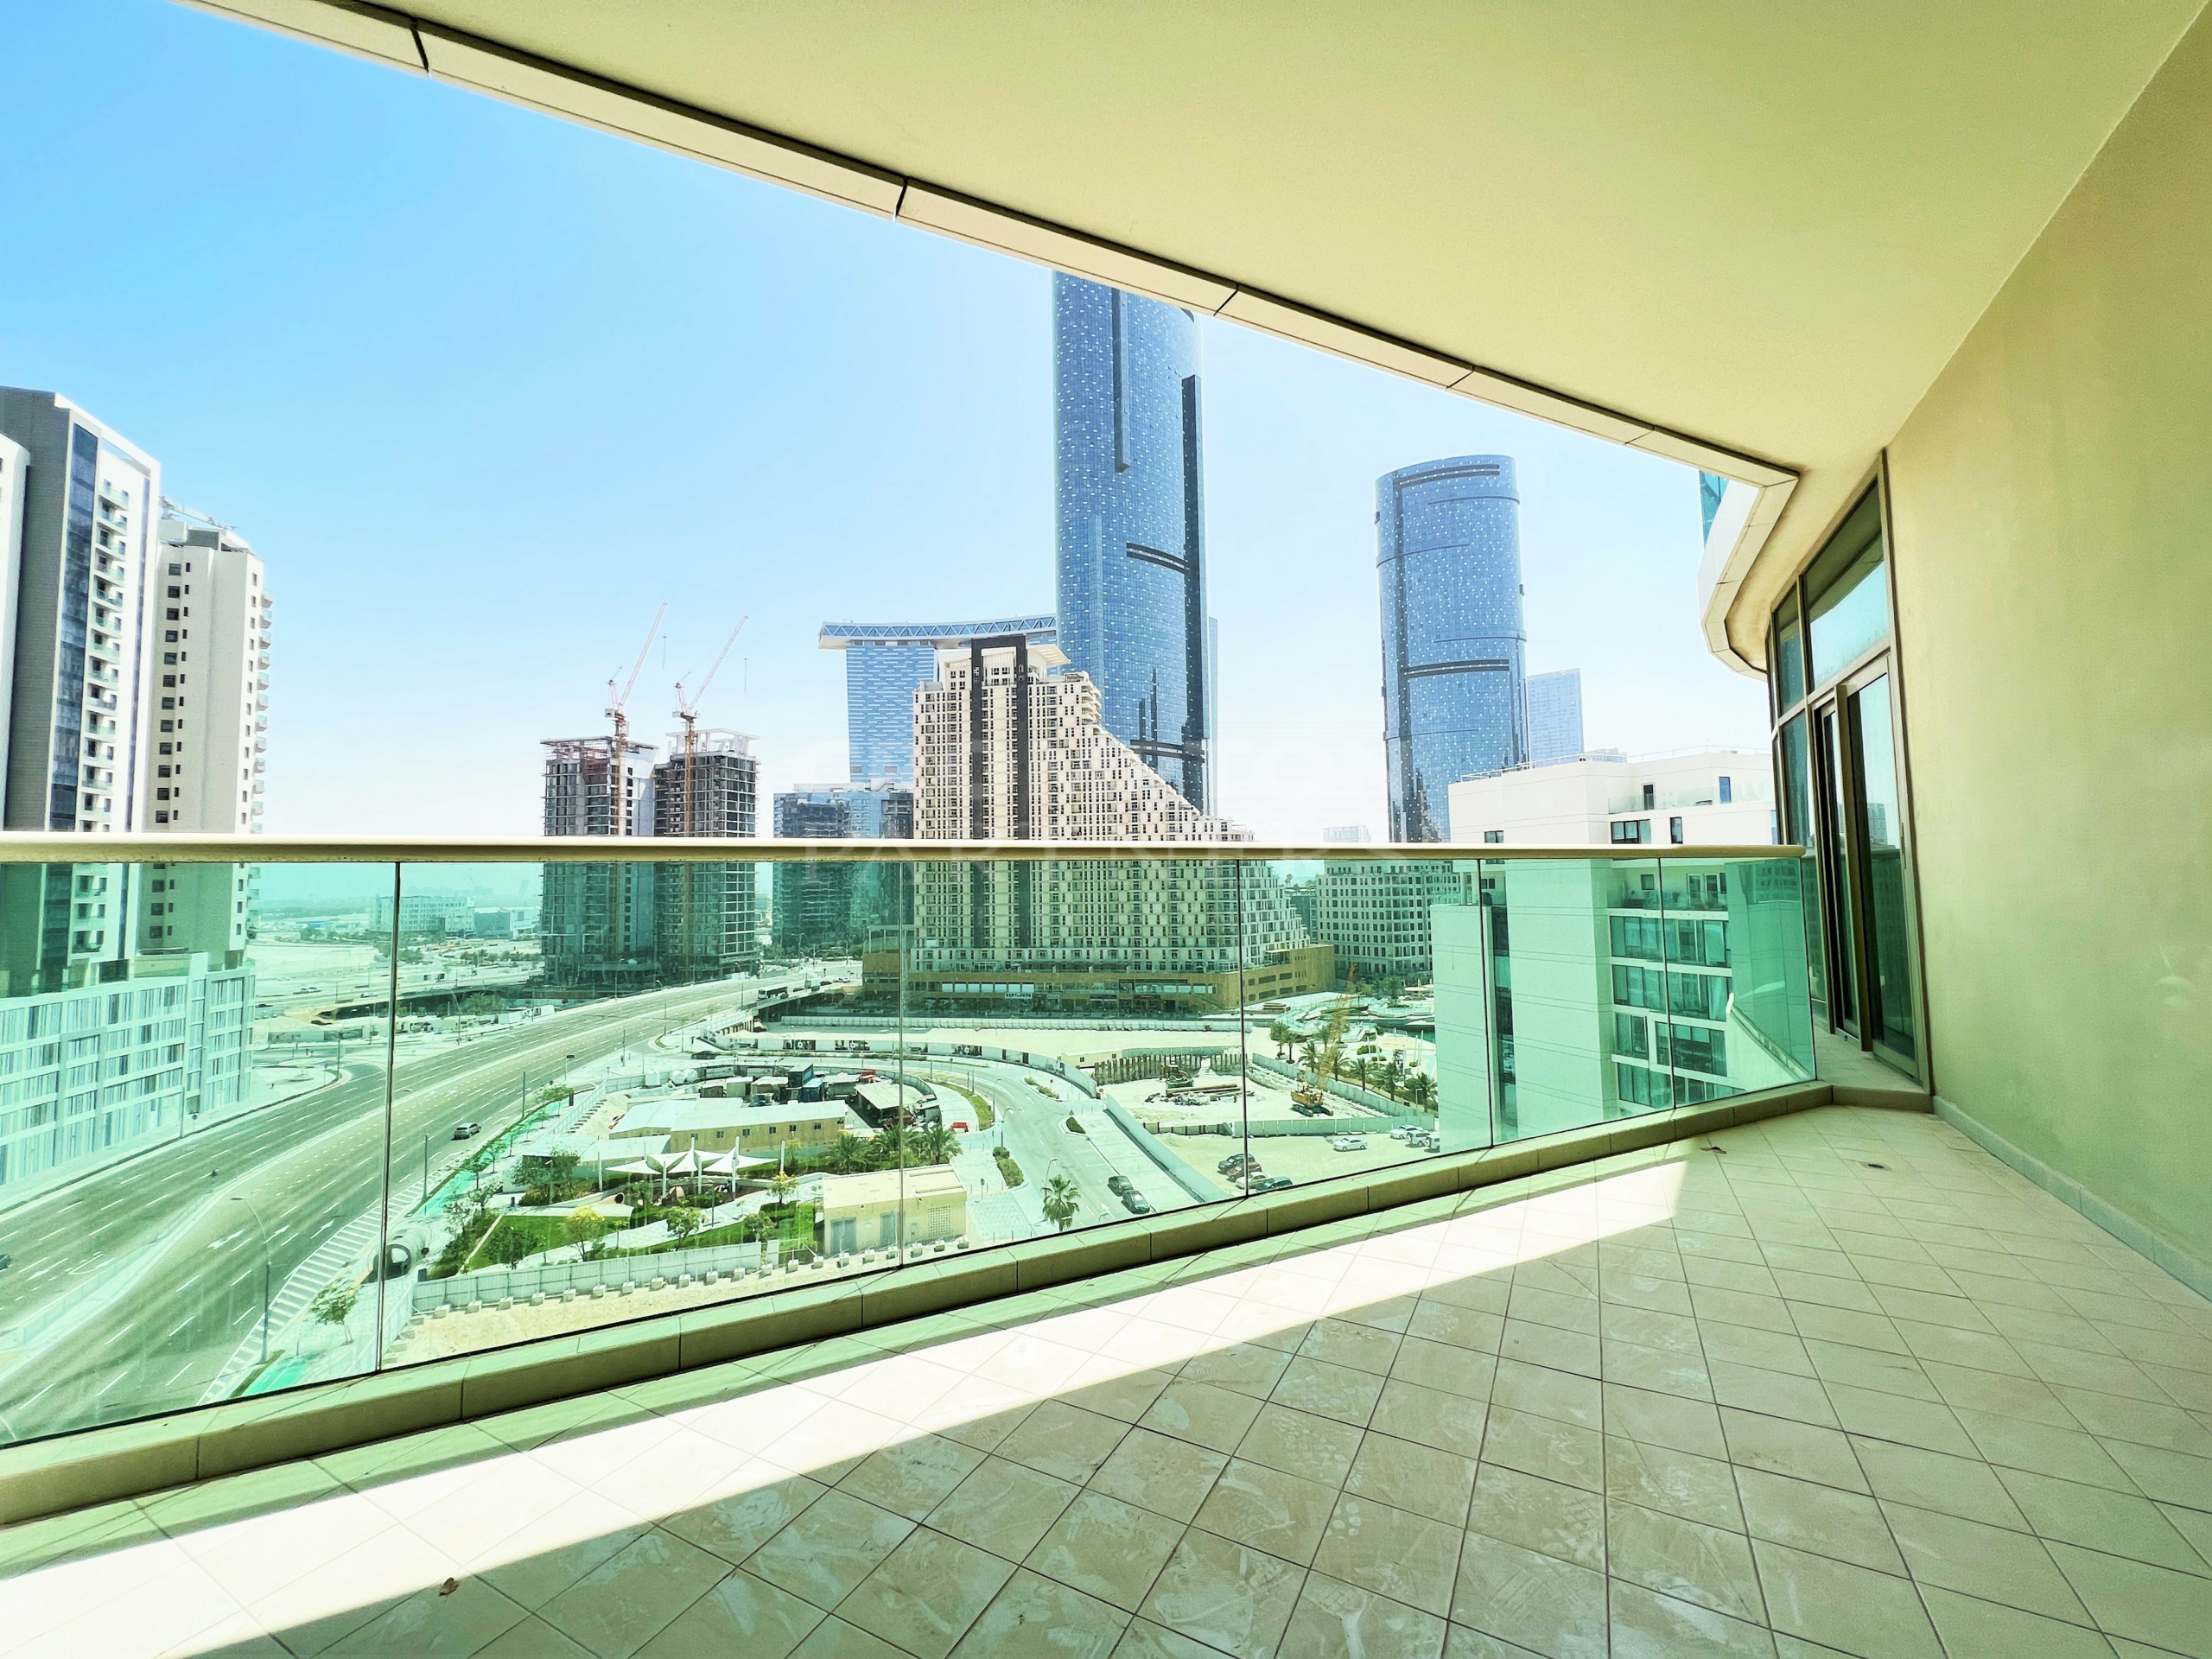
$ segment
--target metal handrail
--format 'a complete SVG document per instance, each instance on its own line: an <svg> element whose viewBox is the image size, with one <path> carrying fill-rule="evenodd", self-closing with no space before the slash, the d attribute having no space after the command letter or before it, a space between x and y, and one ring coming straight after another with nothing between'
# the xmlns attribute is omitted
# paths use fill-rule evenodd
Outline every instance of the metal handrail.
<svg viewBox="0 0 2212 1659"><path fill-rule="evenodd" d="M728 862L735 855L746 861L844 862L1231 860L1363 862L1428 861L1503 862L1572 860L1642 862L1655 859L1711 861L1801 857L1804 849L1793 845L1627 846L1504 846L1490 843L1317 843L1237 842L1165 842L613 836L483 838L105 834L96 837L0 832L0 864L160 862L368 863Z"/></svg>

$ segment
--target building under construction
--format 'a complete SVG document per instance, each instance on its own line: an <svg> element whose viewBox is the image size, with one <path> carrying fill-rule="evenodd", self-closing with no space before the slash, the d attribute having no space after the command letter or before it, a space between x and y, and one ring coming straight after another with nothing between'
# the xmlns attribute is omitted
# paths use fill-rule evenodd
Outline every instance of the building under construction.
<svg viewBox="0 0 2212 1659"><path fill-rule="evenodd" d="M723 862L674 862L659 865L655 876L656 944L662 983L694 982L756 971L760 950L755 862L748 860ZM688 731L674 741L670 757L654 769L653 833L662 837L753 837L757 829L759 760L750 753L751 737L733 731Z"/></svg>
<svg viewBox="0 0 2212 1659"><path fill-rule="evenodd" d="M652 988L661 982L657 957L658 912L654 865L626 860L620 862L548 863L543 869L540 937L544 980L549 989L596 996L619 995ZM620 745L607 736L545 741L543 833L549 836L632 836L653 834L656 794L652 747L623 741Z"/></svg>

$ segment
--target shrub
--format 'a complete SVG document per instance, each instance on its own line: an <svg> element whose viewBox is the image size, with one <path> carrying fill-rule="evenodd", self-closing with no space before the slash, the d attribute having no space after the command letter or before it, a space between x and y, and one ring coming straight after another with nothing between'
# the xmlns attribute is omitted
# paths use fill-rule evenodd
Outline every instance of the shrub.
<svg viewBox="0 0 2212 1659"><path fill-rule="evenodd" d="M1025 1178L1019 1164L1003 1147L993 1148L993 1154L1003 1180L1009 1189L1021 1185Z"/></svg>

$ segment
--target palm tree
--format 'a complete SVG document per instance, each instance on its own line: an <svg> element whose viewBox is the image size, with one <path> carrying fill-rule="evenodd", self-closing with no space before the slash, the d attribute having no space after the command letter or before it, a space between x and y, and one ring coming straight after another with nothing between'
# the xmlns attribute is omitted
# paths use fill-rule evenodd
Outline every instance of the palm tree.
<svg viewBox="0 0 2212 1659"><path fill-rule="evenodd" d="M909 1139L908 1131L893 1120L878 1131L870 1145L870 1154L873 1166L879 1169L897 1167L906 1161Z"/></svg>
<svg viewBox="0 0 2212 1659"><path fill-rule="evenodd" d="M915 1161L924 1164L949 1164L958 1151L958 1139L950 1129L938 1125L921 1131L913 1137L912 1154Z"/></svg>
<svg viewBox="0 0 2212 1659"><path fill-rule="evenodd" d="M1406 1069L1402 1058L1394 1052L1382 1067L1378 1080L1383 1090L1389 1098L1396 1101L1406 1081Z"/></svg>
<svg viewBox="0 0 2212 1659"><path fill-rule="evenodd" d="M1054 1223L1058 1230L1064 1232L1070 1227L1078 1210L1078 1193L1075 1184L1065 1174L1052 1176L1045 1185L1042 1194L1042 1210L1046 1217Z"/></svg>
<svg viewBox="0 0 2212 1659"><path fill-rule="evenodd" d="M1318 1074L1321 1057L1319 1044L1313 1039L1308 1038L1303 1043L1299 1052L1300 1063Z"/></svg>
<svg viewBox="0 0 2212 1659"><path fill-rule="evenodd" d="M1297 1033L1286 1020L1277 1020L1270 1026L1267 1039L1276 1046L1278 1060L1285 1058L1298 1040Z"/></svg>
<svg viewBox="0 0 2212 1659"><path fill-rule="evenodd" d="M851 1174L863 1172L870 1166L869 1143L859 1137L848 1133L840 1135L829 1150L828 1160L831 1172L841 1174Z"/></svg>
<svg viewBox="0 0 2212 1659"><path fill-rule="evenodd" d="M1352 1075L1360 1087L1363 1089L1368 1085L1370 1065L1369 1059L1363 1054L1356 1058L1351 1069Z"/></svg>
<svg viewBox="0 0 2212 1659"><path fill-rule="evenodd" d="M1406 1097L1408 1103L1421 1109L1429 1109L1434 1099L1436 1087L1434 1080L1423 1072L1415 1071L1408 1077L1406 1084Z"/></svg>

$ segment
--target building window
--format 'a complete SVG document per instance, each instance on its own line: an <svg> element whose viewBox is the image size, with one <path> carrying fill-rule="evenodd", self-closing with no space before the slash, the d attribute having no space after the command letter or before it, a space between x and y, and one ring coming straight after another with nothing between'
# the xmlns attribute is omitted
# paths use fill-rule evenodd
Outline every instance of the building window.
<svg viewBox="0 0 2212 1659"><path fill-rule="evenodd" d="M1485 843L1495 844L1503 843L1504 833L1501 830L1484 830L1483 839Z"/></svg>
<svg viewBox="0 0 2212 1659"><path fill-rule="evenodd" d="M1718 779L1718 795L1719 802L1723 804L1731 804L1732 799L1732 787L1731 776L1722 775Z"/></svg>
<svg viewBox="0 0 2212 1659"><path fill-rule="evenodd" d="M1669 820L1669 831L1670 843L1675 845L1684 844L1684 819L1680 817L1672 817Z"/></svg>
<svg viewBox="0 0 2212 1659"><path fill-rule="evenodd" d="M1642 785L1642 797L1641 804L1644 809L1649 810L1656 806L1656 785L1648 783Z"/></svg>
<svg viewBox="0 0 2212 1659"><path fill-rule="evenodd" d="M1611 826L1611 839L1613 844L1630 844L1647 843L1650 841L1649 820L1615 821Z"/></svg>

